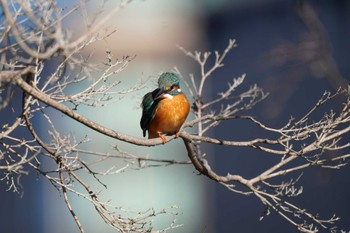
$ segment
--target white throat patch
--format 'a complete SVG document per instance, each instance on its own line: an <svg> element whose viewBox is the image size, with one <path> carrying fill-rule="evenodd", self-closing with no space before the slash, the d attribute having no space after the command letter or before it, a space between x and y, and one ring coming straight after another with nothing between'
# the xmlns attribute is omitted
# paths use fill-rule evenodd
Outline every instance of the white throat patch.
<svg viewBox="0 0 350 233"><path fill-rule="evenodd" d="M163 97L166 99L171 99L174 97L172 95L168 94L163 94Z"/></svg>

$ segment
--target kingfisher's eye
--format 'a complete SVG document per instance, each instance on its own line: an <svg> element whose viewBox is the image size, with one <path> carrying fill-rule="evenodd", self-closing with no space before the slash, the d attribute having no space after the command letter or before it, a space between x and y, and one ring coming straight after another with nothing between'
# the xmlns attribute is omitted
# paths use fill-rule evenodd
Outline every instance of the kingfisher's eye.
<svg viewBox="0 0 350 233"><path fill-rule="evenodd" d="M176 85L173 85L169 87L166 87L166 91L169 92L173 90L175 86Z"/></svg>

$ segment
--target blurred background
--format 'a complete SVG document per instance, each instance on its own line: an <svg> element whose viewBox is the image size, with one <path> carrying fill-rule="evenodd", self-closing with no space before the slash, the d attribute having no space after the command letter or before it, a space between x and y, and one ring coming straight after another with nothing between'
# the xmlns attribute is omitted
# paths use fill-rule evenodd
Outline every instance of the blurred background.
<svg viewBox="0 0 350 233"><path fill-rule="evenodd" d="M228 82L244 73L247 75L244 84L236 91L242 91L256 83L271 95L254 109L242 115L253 115L269 126L282 127L291 116L300 117L312 107L326 90L335 92L339 86L347 87L350 77L350 0L317 0L311 1L281 0L172 0L168 1L154 0L135 0L112 19L108 24L118 30L111 37L88 48L93 52L92 61L96 63L103 62L108 49L115 57L136 56L125 71L118 76L126 87L136 84L139 78L156 80L160 73L171 70L175 66L181 70L182 74L199 73L199 67L178 49L179 45L191 51L223 51L231 38L237 40L238 46L226 57L225 67L214 74L206 91L208 98L225 89ZM100 189L104 198L113 200L113 204L135 211L168 208L176 204L176 211L180 212L176 223L185 225L169 232L245 232L297 232L294 228L274 212L259 222L265 208L258 199L233 193L203 176L199 176L191 165L172 165L174 166L149 168L142 170L128 170L123 173L103 178L109 189ZM79 232L64 202L63 198L51 184L33 172L22 178L23 196L6 191L6 183L0 182L0 196L3 202L0 212L0 232ZM345 230L350 230L350 211L348 200L350 189L348 179L350 170L346 167L340 170L330 170L315 168L306 170L300 182L304 187L304 194L292 201L314 213L319 213L327 219L335 213L342 218L338 225ZM142 133L138 123L142 113L139 106L143 94L156 86L155 81L149 83L148 89L132 95L97 111L91 108L80 108L80 113L105 126L133 136L141 137ZM135 147L107 139L56 113L55 118L60 125L62 132L73 133L78 139L88 135L94 141L85 148L112 153L115 145L138 155L180 160L188 160L181 141L175 140L168 144L151 148ZM239 149L235 150L219 147L209 147L206 154L219 174L239 174L246 177L252 177L270 165L269 157L254 151ZM113 232L99 217L90 203L73 196L73 205L87 232ZM259 131L239 122L221 125L211 132L212 136L224 139L245 140L260 136ZM64 22L74 37L83 31L81 15L78 13ZM86 6L86 14L94 14L100 5L100 1L89 1ZM155 227L168 226L173 219L166 217L155 220ZM62 6L71 7L76 3L61 1ZM109 1L105 6L106 11L116 3ZM331 108L336 110L342 107L338 101ZM116 159L117 164L122 168L124 164Z"/></svg>

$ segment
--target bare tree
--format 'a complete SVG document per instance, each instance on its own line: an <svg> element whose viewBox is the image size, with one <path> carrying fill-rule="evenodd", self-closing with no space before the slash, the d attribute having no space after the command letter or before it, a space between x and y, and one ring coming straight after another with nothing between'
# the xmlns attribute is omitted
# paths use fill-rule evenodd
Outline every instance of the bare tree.
<svg viewBox="0 0 350 233"><path fill-rule="evenodd" d="M282 128L273 128L253 117L242 114L267 97L263 90L256 85L238 94L236 90L245 80L245 75L232 79L227 88L218 94L216 98L205 101L204 94L209 79L215 78L213 72L224 67L224 60L227 55L236 45L235 40L230 40L224 52L192 52L180 47L184 54L199 66L199 75L184 75L178 67L173 68L188 88L193 104L192 109L195 119L185 122L179 134L187 150L189 161L164 160L138 156L117 148L114 154L85 150L81 147L89 139L77 140L71 135L62 133L48 111L53 109L105 136L134 145L143 146L156 146L163 143L160 139L140 139L105 127L76 112L78 106L102 107L122 96L145 87L147 83L141 80L139 84L126 90L120 88L119 83L115 78L126 68L133 57L114 58L111 51L106 51L106 61L96 65L89 62L89 56L82 53L83 49L90 44L108 37L114 30L101 33L100 29L110 17L129 4L127 0L120 1L106 16L96 17L88 24L87 31L78 38L71 38L62 25L62 20L81 7L82 2L67 12L59 8L54 1L31 1L1 0L2 12L5 23L0 26L0 64L2 72L0 74L1 111L7 111L16 94L22 93L22 104L14 110L19 115L14 119L6 119L6 124L2 125L0 135L0 167L4 175L1 180L6 181L8 189L19 193L20 186L18 179L30 170L34 170L49 181L62 194L66 204L81 233L84 229L66 193L72 193L90 202L105 222L120 232L145 232L156 231L152 224L152 218L162 214L171 215L174 219L164 231L178 227L176 220L176 210L166 209L158 211L151 209L147 211L135 213L132 217L121 208L110 204L101 198L99 194L77 171L84 172L103 185L98 177L117 174L122 170L131 167L143 168L155 164L192 164L197 171L232 192L258 198L266 207L265 216L274 211L302 232L317 232L319 227L335 232L338 216L334 215L326 219L292 203L291 197L302 195L303 189L297 185L301 171L313 166L329 169L339 169L347 165L350 154L343 152L350 147L350 142L341 139L350 133L350 88L340 89L335 93L325 92L314 106L300 118L287 120ZM205 143L234 148L247 148L268 154L278 159L272 166L250 178L235 174L220 175L213 170L201 146ZM274 136L267 138L256 137L246 141L225 140L208 136L210 131L224 121L247 121ZM128 163L124 168L113 167L105 171L96 171L93 167L93 163L103 163L112 158L119 158ZM49 127L48 135L42 136L31 119L41 115ZM340 111L324 110L328 102L339 96L346 98ZM43 76L43 69L54 59L57 65L49 76ZM50 160L55 166L54 171L40 164L43 158ZM86 87L74 93L68 91L70 87L79 84ZM318 119L313 116L320 109L325 112L322 118ZM97 159L92 163L85 159L84 154L93 156ZM17 131L28 131L25 138L17 137ZM186 133L188 127L194 127L197 133ZM91 72L98 72L100 76L96 79L91 78ZM166 136L167 141L173 140L175 136ZM79 191L78 186L83 187L84 191ZM288 181L285 177L293 177ZM214 62L209 62L212 57Z"/></svg>

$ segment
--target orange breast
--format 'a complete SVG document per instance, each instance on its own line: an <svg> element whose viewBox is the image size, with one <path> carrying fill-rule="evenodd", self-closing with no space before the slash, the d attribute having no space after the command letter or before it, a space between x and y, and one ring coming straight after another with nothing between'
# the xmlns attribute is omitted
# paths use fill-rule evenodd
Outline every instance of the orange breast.
<svg viewBox="0 0 350 233"><path fill-rule="evenodd" d="M148 130L149 138L154 138L158 137L159 133L162 134L173 134L177 133L186 119L188 115L190 109L190 105L185 95L183 94L179 94L170 99L165 99L161 100L157 107L155 115L153 119L150 124L150 126Z"/></svg>

